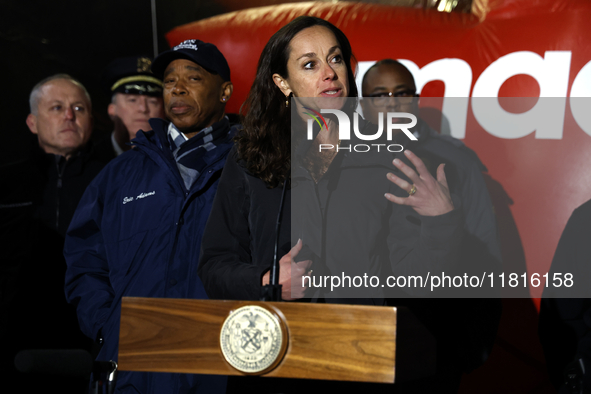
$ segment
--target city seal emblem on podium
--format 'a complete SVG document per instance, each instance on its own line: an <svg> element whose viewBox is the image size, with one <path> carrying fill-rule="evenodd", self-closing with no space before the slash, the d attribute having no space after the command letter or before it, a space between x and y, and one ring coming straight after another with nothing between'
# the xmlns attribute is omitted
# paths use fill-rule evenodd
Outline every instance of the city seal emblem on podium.
<svg viewBox="0 0 591 394"><path fill-rule="evenodd" d="M225 359L231 366L240 371L249 374L259 374L267 372L276 367L284 355L287 345L287 338L285 325L279 315L273 311L257 305L247 305L232 311L223 324L220 335L220 346Z"/></svg>

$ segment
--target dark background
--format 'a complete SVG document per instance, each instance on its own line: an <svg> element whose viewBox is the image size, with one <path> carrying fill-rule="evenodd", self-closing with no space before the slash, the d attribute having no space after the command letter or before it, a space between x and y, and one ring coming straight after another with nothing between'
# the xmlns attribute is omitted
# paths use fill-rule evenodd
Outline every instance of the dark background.
<svg viewBox="0 0 591 394"><path fill-rule="evenodd" d="M0 164L17 160L27 153L30 143L35 141L25 123L29 111L28 98L31 90L35 84L44 78L57 73L66 73L81 81L90 93L93 103L94 129L93 140L105 138L113 127L105 110L111 98L100 89L99 82L101 74L108 63L117 57L139 55L153 56L151 0L102 0L98 1L64 0L0 0L0 71L3 78L0 112L2 140L0 152ZM214 1L176 0L171 1L157 0L156 5L159 53L169 48L164 34L176 26L226 12L226 8Z"/></svg>

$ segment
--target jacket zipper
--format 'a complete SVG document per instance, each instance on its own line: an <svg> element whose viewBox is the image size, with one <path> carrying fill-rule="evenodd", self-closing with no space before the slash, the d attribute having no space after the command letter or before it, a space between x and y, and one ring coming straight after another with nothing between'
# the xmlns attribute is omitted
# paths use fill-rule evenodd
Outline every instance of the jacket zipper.
<svg viewBox="0 0 591 394"><path fill-rule="evenodd" d="M55 221L56 228L59 232L59 226L60 206L61 190L63 182L63 174L65 170L67 163L64 163L63 168L60 169L60 165L58 160L58 162L56 162L56 167L58 176L56 188L56 223Z"/></svg>
<svg viewBox="0 0 591 394"><path fill-rule="evenodd" d="M181 228L184 224L184 214L187 203L192 197L194 193L191 193L191 191L184 191L185 198L182 204L180 216L176 223L176 227L175 236L171 252L169 259L169 266L173 264L174 258L178 244L178 241ZM211 168L217 164L223 158L219 157L216 161L212 163L207 167L204 170L195 181L193 184L194 186L200 178L205 174L212 173ZM182 183L182 189L185 190L184 183Z"/></svg>

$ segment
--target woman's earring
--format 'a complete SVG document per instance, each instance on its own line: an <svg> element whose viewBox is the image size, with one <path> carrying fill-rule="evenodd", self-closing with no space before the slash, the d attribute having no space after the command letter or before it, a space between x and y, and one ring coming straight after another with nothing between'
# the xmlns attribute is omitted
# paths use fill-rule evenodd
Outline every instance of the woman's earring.
<svg viewBox="0 0 591 394"><path fill-rule="evenodd" d="M293 92L292 92L287 96L286 97L286 103L285 101L286 108L289 108L289 100L292 96L293 98Z"/></svg>

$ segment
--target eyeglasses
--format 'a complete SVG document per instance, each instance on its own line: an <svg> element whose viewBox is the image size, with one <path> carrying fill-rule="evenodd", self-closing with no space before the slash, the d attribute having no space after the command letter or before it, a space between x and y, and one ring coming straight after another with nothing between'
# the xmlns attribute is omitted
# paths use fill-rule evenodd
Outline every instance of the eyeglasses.
<svg viewBox="0 0 591 394"><path fill-rule="evenodd" d="M400 104L409 104L413 102L417 98L416 91L410 90L401 90L403 91L391 92L382 92L371 94L365 97L370 98L374 106L379 107L385 106L389 103L391 103L392 98Z"/></svg>

